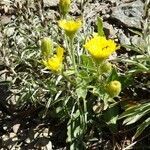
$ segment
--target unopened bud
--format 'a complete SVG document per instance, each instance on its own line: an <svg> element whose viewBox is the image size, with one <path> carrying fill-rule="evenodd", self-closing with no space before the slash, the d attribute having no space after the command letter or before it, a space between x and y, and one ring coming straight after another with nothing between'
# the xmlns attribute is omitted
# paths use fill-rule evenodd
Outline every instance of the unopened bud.
<svg viewBox="0 0 150 150"><path fill-rule="evenodd" d="M71 0L60 0L59 3L59 8L62 15L65 16L68 12L70 8L70 6Z"/></svg>
<svg viewBox="0 0 150 150"><path fill-rule="evenodd" d="M44 57L49 57L50 53L51 55L53 44L50 38L45 37L45 39L44 37L41 41L41 52Z"/></svg>
<svg viewBox="0 0 150 150"><path fill-rule="evenodd" d="M111 97L115 97L119 95L121 91L121 83L120 82L115 80L116 81L112 81L106 86L106 90L107 92Z"/></svg>
<svg viewBox="0 0 150 150"><path fill-rule="evenodd" d="M101 67L101 72L103 73L107 73L111 72L112 68L112 67L111 63L107 62L104 62Z"/></svg>

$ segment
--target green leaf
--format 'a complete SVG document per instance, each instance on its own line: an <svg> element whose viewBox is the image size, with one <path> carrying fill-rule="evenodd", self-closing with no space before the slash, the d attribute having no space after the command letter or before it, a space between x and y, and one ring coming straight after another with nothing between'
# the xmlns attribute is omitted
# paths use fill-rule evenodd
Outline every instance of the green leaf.
<svg viewBox="0 0 150 150"><path fill-rule="evenodd" d="M123 122L123 124L129 125L134 123L136 122L144 116L150 113L150 103L146 103L144 104L138 105L130 108L125 111L119 118L119 119L126 118Z"/></svg>
<svg viewBox="0 0 150 150"><path fill-rule="evenodd" d="M129 28L129 29L131 32L136 34L137 35L138 35L142 37L143 36L142 32L138 31L139 30L134 30Z"/></svg>
<svg viewBox="0 0 150 150"><path fill-rule="evenodd" d="M137 113L128 118L124 120L123 124L129 125L134 123L138 121L140 119L145 115L149 113L150 113L150 109L148 110L146 110L139 113Z"/></svg>
<svg viewBox="0 0 150 150"><path fill-rule="evenodd" d="M131 107L125 111L125 112L120 115L119 119L125 118L128 117L135 116L135 115L145 111L148 110L150 110L150 103L144 103L146 104L142 104Z"/></svg>
<svg viewBox="0 0 150 150"><path fill-rule="evenodd" d="M90 69L94 69L94 64L92 58L86 55L81 55L82 63L85 68Z"/></svg>
<svg viewBox="0 0 150 150"><path fill-rule="evenodd" d="M72 128L73 122L70 120L72 119L70 119L67 125L67 140L65 141L70 142L74 139L72 139L73 137L72 133L73 135Z"/></svg>
<svg viewBox="0 0 150 150"><path fill-rule="evenodd" d="M78 137L82 131L80 125L78 126L74 129L74 134L73 132L74 136L74 137Z"/></svg>
<svg viewBox="0 0 150 150"><path fill-rule="evenodd" d="M123 47L127 49L128 50L132 50L140 54L144 54L143 53L139 48L134 46L135 45L120 45Z"/></svg>
<svg viewBox="0 0 150 150"><path fill-rule="evenodd" d="M97 23L98 35L101 36L105 36L105 34L103 28L103 22L101 18L99 17L97 17Z"/></svg>
<svg viewBox="0 0 150 150"><path fill-rule="evenodd" d="M109 126L109 127L112 132L116 132L117 128L117 121L119 112L118 105L115 105L107 109L104 113L104 119Z"/></svg>
<svg viewBox="0 0 150 150"><path fill-rule="evenodd" d="M76 91L78 98L82 98L85 99L87 94L87 88L85 87L80 87L76 89Z"/></svg>
<svg viewBox="0 0 150 150"><path fill-rule="evenodd" d="M138 137L145 129L146 128L150 125L150 118L148 118L141 124L140 124L133 138L134 139Z"/></svg>
<svg viewBox="0 0 150 150"><path fill-rule="evenodd" d="M129 86L130 85L132 85L134 81L133 76L129 74L130 75L126 74L124 75L123 75L119 77L119 80L121 83L122 90L123 89Z"/></svg>
<svg viewBox="0 0 150 150"><path fill-rule="evenodd" d="M108 82L116 80L119 80L119 75L118 77L117 70L114 68L113 68L111 73L110 74L110 75L107 80Z"/></svg>

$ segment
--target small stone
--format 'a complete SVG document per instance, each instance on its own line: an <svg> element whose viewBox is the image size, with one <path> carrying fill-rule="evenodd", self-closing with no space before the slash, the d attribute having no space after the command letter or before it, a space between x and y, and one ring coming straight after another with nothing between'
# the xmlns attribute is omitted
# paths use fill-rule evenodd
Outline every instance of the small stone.
<svg viewBox="0 0 150 150"><path fill-rule="evenodd" d="M13 132L16 133L17 133L20 127L20 124L16 124L11 128L13 128Z"/></svg>
<svg viewBox="0 0 150 150"><path fill-rule="evenodd" d="M10 138L13 138L17 135L15 133L11 132L9 135Z"/></svg>
<svg viewBox="0 0 150 150"><path fill-rule="evenodd" d="M37 131L34 135L34 139L36 139L39 135L39 133Z"/></svg>
<svg viewBox="0 0 150 150"><path fill-rule="evenodd" d="M11 17L9 16L1 16L0 21L1 24L4 25L5 25L11 22Z"/></svg>
<svg viewBox="0 0 150 150"><path fill-rule="evenodd" d="M3 135L2 137L3 141L7 141L9 139L8 135Z"/></svg>
<svg viewBox="0 0 150 150"><path fill-rule="evenodd" d="M46 149L48 150L52 150L52 142L50 140L46 146Z"/></svg>
<svg viewBox="0 0 150 150"><path fill-rule="evenodd" d="M31 142L30 138L28 138L24 141L27 141L25 142L29 144Z"/></svg>
<svg viewBox="0 0 150 150"><path fill-rule="evenodd" d="M107 19L111 17L110 16L109 14L105 14L103 17L103 19Z"/></svg>
<svg viewBox="0 0 150 150"><path fill-rule="evenodd" d="M6 129L9 127L5 126L3 128L4 130L8 130Z"/></svg>
<svg viewBox="0 0 150 150"><path fill-rule="evenodd" d="M45 128L43 132L43 135L44 137L48 137L49 129L47 128Z"/></svg>

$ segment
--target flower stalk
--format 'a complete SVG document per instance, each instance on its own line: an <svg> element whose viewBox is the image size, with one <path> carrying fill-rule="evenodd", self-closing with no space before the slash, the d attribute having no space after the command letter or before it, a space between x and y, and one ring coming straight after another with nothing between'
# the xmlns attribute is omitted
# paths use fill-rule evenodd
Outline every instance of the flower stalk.
<svg viewBox="0 0 150 150"><path fill-rule="evenodd" d="M77 72L77 68L75 56L74 46L73 43L74 39L70 39L70 49L72 62L75 72Z"/></svg>

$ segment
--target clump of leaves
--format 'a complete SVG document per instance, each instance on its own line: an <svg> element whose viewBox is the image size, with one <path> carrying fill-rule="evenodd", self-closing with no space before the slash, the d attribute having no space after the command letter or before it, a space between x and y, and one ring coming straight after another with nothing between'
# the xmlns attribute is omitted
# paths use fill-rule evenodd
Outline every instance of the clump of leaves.
<svg viewBox="0 0 150 150"><path fill-rule="evenodd" d="M144 28L142 33L134 30L130 30L135 33L141 37L138 43L139 44L129 45L124 46L128 49L135 51L135 53L132 57L128 58L123 62L126 62L128 66L129 64L133 67L129 68L127 74L131 74L135 79L137 73L141 73L142 76L143 74L143 79L145 75L146 77L146 83L141 84L141 89L147 88L148 90L149 86L149 80L147 75L149 74L150 70L150 37L149 32L150 32L148 20L145 20ZM149 116L150 112L150 102L148 102L148 99L144 100L144 103L142 102L143 100L141 99L139 103L134 106L131 106L126 109L119 118L122 119L124 118L123 124L128 125L133 124L143 119L144 117L144 119L143 123L139 124L136 132L134 136L133 135L133 139L137 138L144 130L146 128L150 125L150 120L148 116ZM135 84L135 87L140 85L140 84L138 85ZM138 94L140 94L139 92Z"/></svg>
<svg viewBox="0 0 150 150"><path fill-rule="evenodd" d="M118 106L114 98L120 94L121 90L121 84L118 77L117 68L111 64L108 59L110 55L116 51L120 47L111 39L106 39L103 29L103 24L102 19L98 18L97 23L98 33L95 35L90 35L89 39L85 39L87 38L80 39L79 33L77 31L81 28L83 20L79 20L67 18L67 14L65 12L65 17L63 14L63 19L58 22L59 27L61 28L61 32L60 39L64 39L64 43L60 44L54 43L58 48L53 48L51 51L51 41L48 45L48 40L45 41L45 37L42 41L42 65L45 67L44 72L49 70L54 76L53 81L54 83L49 90L51 97L49 103L49 107L54 106L54 110L53 114L60 119L64 118L68 120L67 129L67 142L70 144L69 149L81 149L86 147L83 140L87 131L88 126L93 118L99 118L105 122L105 126L109 127L109 129L114 133L117 129L117 125L116 123L118 116L119 111ZM50 84L52 78L49 76ZM52 86L55 90L52 92ZM78 51L76 50L78 47Z"/></svg>

